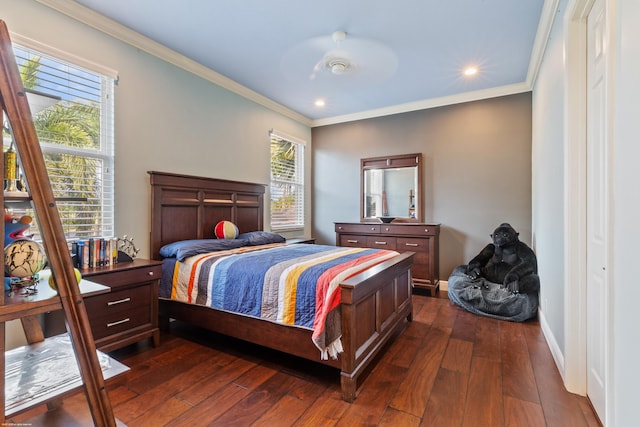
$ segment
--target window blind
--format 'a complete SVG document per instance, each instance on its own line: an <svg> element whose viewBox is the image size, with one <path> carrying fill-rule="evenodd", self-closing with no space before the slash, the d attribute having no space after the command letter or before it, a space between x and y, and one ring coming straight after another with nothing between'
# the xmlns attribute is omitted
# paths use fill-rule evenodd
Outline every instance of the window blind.
<svg viewBox="0 0 640 427"><path fill-rule="evenodd" d="M114 235L114 179L113 170L114 156L113 107L114 79L35 50L14 44L14 54L26 89L36 93L39 100L50 98L44 106L33 102L29 96L35 127L39 138L54 195L58 200L57 204L65 234L68 239ZM3 133L3 143L5 152L12 143L10 134ZM34 239L40 239L36 222L31 226L30 233L34 233ZM16 213L34 215L31 210Z"/></svg>
<svg viewBox="0 0 640 427"><path fill-rule="evenodd" d="M270 131L271 155L271 180L270 184L271 230L300 229L304 228L304 142L275 131Z"/></svg>

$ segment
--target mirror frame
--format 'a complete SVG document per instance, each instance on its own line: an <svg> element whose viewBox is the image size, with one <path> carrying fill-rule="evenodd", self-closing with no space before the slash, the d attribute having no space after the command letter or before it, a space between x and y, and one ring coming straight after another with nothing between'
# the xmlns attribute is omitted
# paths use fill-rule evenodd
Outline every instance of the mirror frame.
<svg viewBox="0 0 640 427"><path fill-rule="evenodd" d="M360 201L360 222L381 221L376 217L365 217L365 196L364 191L365 171L376 169L396 169L406 167L416 167L417 173L417 187L414 194L416 198L416 218L404 217L398 217L393 222L416 222L420 223L424 221L424 209L422 185L422 153L416 153L412 154L398 155L367 158L361 159Z"/></svg>

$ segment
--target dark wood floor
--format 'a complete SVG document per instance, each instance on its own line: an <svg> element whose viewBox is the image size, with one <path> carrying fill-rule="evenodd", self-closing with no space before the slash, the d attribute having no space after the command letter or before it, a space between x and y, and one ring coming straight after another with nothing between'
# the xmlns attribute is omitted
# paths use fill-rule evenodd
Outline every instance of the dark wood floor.
<svg viewBox="0 0 640 427"><path fill-rule="evenodd" d="M174 322L171 333L163 335L160 346L154 349L146 342L133 345L110 354L132 368L125 382L116 386L109 386L109 393L116 417L128 426L357 426L599 426L587 398L567 393L537 322L510 323L473 315L452 305L445 295L438 298L416 295L414 299L414 320L394 341L379 358L360 386L357 399L351 405L340 399L339 371L311 362L301 360ZM65 400L61 410L40 416L38 423L45 425L92 425L84 396L78 394ZM11 421L23 422L31 413Z"/></svg>

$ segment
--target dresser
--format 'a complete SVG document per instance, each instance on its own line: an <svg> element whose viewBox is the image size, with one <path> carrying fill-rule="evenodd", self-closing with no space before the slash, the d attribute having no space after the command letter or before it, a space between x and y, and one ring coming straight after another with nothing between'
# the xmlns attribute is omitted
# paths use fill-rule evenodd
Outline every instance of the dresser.
<svg viewBox="0 0 640 427"><path fill-rule="evenodd" d="M361 247L395 250L399 252L411 251L415 253L412 269L414 288L427 290L432 297L439 289L439 240L440 224L416 223L350 223L340 222L335 224L336 240L336 246Z"/></svg>
<svg viewBox="0 0 640 427"><path fill-rule="evenodd" d="M110 287L112 291L100 295L85 297L85 303L96 347L107 352L146 338L152 338L154 346L159 345L158 311L158 287L161 274L162 261L136 259L132 262L122 262L111 266L94 268L82 271L83 278Z"/></svg>

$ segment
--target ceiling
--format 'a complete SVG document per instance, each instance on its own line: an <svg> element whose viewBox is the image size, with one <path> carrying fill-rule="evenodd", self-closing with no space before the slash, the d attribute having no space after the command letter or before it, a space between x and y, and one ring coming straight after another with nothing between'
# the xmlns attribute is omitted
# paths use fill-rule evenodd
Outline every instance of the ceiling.
<svg viewBox="0 0 640 427"><path fill-rule="evenodd" d="M181 1L161 0L38 0L93 26L209 79L235 92L280 111L311 126L316 126L419 109L530 90L554 13L548 11L550 0L330 0L316 1L290 0L185 0ZM330 60L347 62L347 71L335 75L324 64L323 56L330 53ZM461 72L471 64L479 69L475 76L465 77ZM337 29L346 33L344 41L338 43L331 38ZM314 105L319 98L326 104L321 107Z"/></svg>

